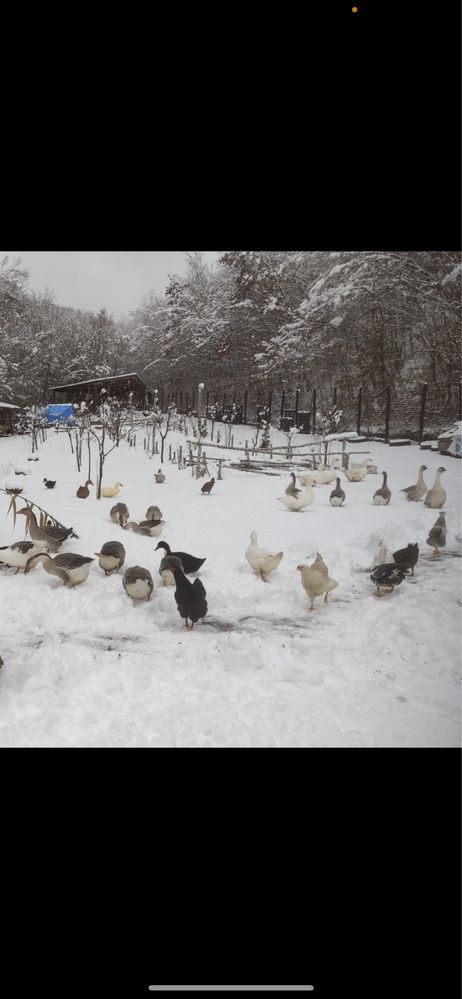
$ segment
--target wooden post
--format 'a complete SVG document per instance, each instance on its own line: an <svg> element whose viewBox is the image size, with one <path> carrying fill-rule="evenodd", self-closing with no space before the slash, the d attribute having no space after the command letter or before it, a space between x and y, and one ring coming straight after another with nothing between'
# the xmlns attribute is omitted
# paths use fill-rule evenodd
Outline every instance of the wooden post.
<svg viewBox="0 0 462 999"><path fill-rule="evenodd" d="M169 445L169 459L171 462L172 454L172 445Z"/></svg>
<svg viewBox="0 0 462 999"><path fill-rule="evenodd" d="M222 463L223 459L221 458L219 459L218 460L218 480L221 480L222 478L221 471L222 467Z"/></svg>
<svg viewBox="0 0 462 999"><path fill-rule="evenodd" d="M206 396L206 416L209 408L209 391L207 391Z"/></svg>
<svg viewBox="0 0 462 999"><path fill-rule="evenodd" d="M389 434L389 422L390 418L391 398L391 389L389 385L386 389L386 401L385 424L385 440L388 444Z"/></svg>
<svg viewBox="0 0 462 999"><path fill-rule="evenodd" d="M334 410L336 409L337 405L337 386L334 386L333 399L333 406Z"/></svg>
<svg viewBox="0 0 462 999"><path fill-rule="evenodd" d="M460 382L459 385L459 412L458 417L459 421L462 421L462 382Z"/></svg>
<svg viewBox="0 0 462 999"><path fill-rule="evenodd" d="M297 427L298 417L298 413L299 399L300 391L298 388L296 391L295 404L294 421L293 425Z"/></svg>
<svg viewBox="0 0 462 999"><path fill-rule="evenodd" d="M222 403L223 415L224 415L225 404L226 396L226 391L223 395L223 405Z"/></svg>
<svg viewBox="0 0 462 999"><path fill-rule="evenodd" d="M316 432L316 390L314 387L312 394L312 414L313 418L312 425L312 433L315 434Z"/></svg>
<svg viewBox="0 0 462 999"><path fill-rule="evenodd" d="M195 391L193 391L192 396L192 410L194 410L195 396Z"/></svg>
<svg viewBox="0 0 462 999"><path fill-rule="evenodd" d="M235 403L236 397L236 392L235 390L233 397L233 404Z"/></svg>
<svg viewBox="0 0 462 999"><path fill-rule="evenodd" d="M186 393L186 407L187 413L189 410L189 393Z"/></svg>
<svg viewBox="0 0 462 999"><path fill-rule="evenodd" d="M421 401L420 415L419 422L419 444L422 443L424 431L424 427L425 411L427 391L428 386L427 382L422 384Z"/></svg>
<svg viewBox="0 0 462 999"><path fill-rule="evenodd" d="M180 469L182 465L182 446L181 444L178 448L178 469Z"/></svg>
<svg viewBox="0 0 462 999"><path fill-rule="evenodd" d="M244 396L244 424L247 424L247 407L248 391L246 388Z"/></svg>
<svg viewBox="0 0 462 999"><path fill-rule="evenodd" d="M342 468L347 470L348 466L348 455L346 449L346 445L347 443L345 439L344 439L342 443Z"/></svg>
<svg viewBox="0 0 462 999"><path fill-rule="evenodd" d="M357 433L359 436L361 432L360 428L361 424L361 419L362 397L362 387L360 387L358 394L358 400L357 423Z"/></svg>
<svg viewBox="0 0 462 999"><path fill-rule="evenodd" d="M281 406L280 417L280 429L282 429L282 422L284 415L284 410L285 394L285 390L282 390Z"/></svg>
<svg viewBox="0 0 462 999"><path fill-rule="evenodd" d="M270 389L269 393L268 404L268 423L272 422L271 421L271 414L272 396L272 392Z"/></svg>

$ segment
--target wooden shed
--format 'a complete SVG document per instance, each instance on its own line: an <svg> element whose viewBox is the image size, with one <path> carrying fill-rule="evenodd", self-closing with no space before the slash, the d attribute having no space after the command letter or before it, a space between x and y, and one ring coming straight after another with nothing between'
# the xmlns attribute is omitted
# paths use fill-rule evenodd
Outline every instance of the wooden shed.
<svg viewBox="0 0 462 999"><path fill-rule="evenodd" d="M8 403L0 402L0 436L7 436L15 434L15 426L16 418L21 407Z"/></svg>
<svg viewBox="0 0 462 999"><path fill-rule="evenodd" d="M143 409L152 404L154 397L154 393L137 373L128 373L115 376L111 376L64 384L54 386L49 389L49 395L54 402L78 404L85 402L88 408L92 409L99 405L106 395L128 404L132 392L132 401L134 406L139 409Z"/></svg>

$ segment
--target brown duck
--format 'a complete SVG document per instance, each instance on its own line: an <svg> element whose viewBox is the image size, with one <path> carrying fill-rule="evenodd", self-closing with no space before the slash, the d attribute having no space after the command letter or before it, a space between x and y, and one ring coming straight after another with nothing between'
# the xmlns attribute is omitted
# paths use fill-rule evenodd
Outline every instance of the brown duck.
<svg viewBox="0 0 462 999"><path fill-rule="evenodd" d="M79 498L87 498L90 492L88 488L89 485L93 485L93 482L91 480L87 480L84 486L80 486L75 494Z"/></svg>

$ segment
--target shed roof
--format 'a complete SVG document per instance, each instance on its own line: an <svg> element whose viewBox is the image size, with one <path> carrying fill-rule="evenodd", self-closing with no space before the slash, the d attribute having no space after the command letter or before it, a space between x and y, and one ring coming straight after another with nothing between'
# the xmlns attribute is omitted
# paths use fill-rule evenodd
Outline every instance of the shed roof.
<svg viewBox="0 0 462 999"><path fill-rule="evenodd" d="M137 380L142 387L149 391L149 387L147 385L137 372L132 372L113 376L106 376L98 378L87 379L87 380L50 386L50 391L62 389L74 388L86 385L90 385L99 382L114 382L129 378L133 378Z"/></svg>

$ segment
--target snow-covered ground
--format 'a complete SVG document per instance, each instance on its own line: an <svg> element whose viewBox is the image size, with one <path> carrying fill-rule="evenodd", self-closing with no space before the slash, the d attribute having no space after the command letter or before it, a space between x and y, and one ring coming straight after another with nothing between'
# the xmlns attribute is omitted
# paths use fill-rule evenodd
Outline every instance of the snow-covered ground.
<svg viewBox="0 0 462 999"><path fill-rule="evenodd" d="M31 447L27 437L0 439L0 485L13 482L8 463L31 473L19 479L25 494L79 534L61 549L91 556L108 540L120 540L128 550L124 569L137 563L151 570L156 586L151 602L134 606L123 590L121 574L106 578L95 560L86 583L70 590L39 565L28 575L0 568L0 654L6 663L0 671L0 746L199 746L332 746L336 747L451 746L460 745L460 558L418 562L415 578L407 580L390 595L377 600L367 571L379 539L392 550L417 540L422 556L431 554L425 540L438 512L408 501L398 490L416 481L419 464L427 464L426 481L431 484L438 464L446 467L448 550L460 551L461 462L413 446L393 448L373 443L350 446L368 452L379 469L386 468L393 499L388 507L375 507L370 500L382 477L370 474L360 483L341 482L348 497L344 508L332 509L327 501L332 485L316 487L313 506L294 514L277 501L289 479L224 469L210 496L203 496L191 472L165 462L166 483L156 486L153 475L161 462L123 444L106 459L104 484L125 483L117 500L127 503L132 519L143 520L148 505L158 503L166 520L162 536L175 549L208 558L199 574L207 590L208 616L189 633L183 631L172 588L162 587L158 567L163 551L154 551L158 540L124 532L110 521L109 511L115 500L77 499L74 492L87 476L77 472L67 435L50 433L38 452L39 462L27 462ZM327 606L319 599L312 614L296 566L319 550L338 584ZM266 585L254 575L244 557L252 528L258 531L258 544L275 552L284 550L282 563ZM24 518L6 515L10 498L0 493L0 546L24 538ZM251 436L249 428L234 429L234 445ZM55 490L46 490L43 477L58 480ZM166 440L174 445L186 439L175 432ZM285 439L274 430L273 444ZM206 446L208 454L225 455Z"/></svg>

